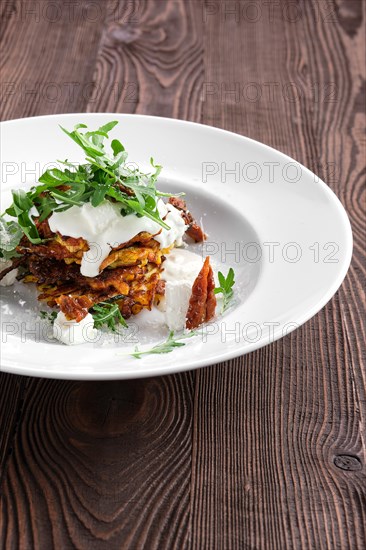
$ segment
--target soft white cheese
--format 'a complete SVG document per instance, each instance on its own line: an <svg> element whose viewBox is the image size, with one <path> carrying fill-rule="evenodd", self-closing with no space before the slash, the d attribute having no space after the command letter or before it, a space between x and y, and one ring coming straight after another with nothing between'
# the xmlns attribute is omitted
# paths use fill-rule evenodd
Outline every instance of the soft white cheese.
<svg viewBox="0 0 366 550"><path fill-rule="evenodd" d="M165 205L162 200L161 202L167 210L167 214L164 220L166 224L170 227L170 230L163 229L154 239L159 242L162 249L168 248L174 244L179 247L184 243L182 238L187 228L187 227L178 209L169 203Z"/></svg>
<svg viewBox="0 0 366 550"><path fill-rule="evenodd" d="M0 281L0 286L9 286L13 285L15 281L18 274L18 270L17 268L12 270L3 277ZM8 268L12 265L12 261L10 260L5 260L4 258L0 258L0 272L1 272Z"/></svg>
<svg viewBox="0 0 366 550"><path fill-rule="evenodd" d="M166 217L166 222L170 229L164 229L157 223L144 216L140 217L134 214L121 216L121 206L106 200L96 207L92 207L91 203L85 203L82 207L74 206L64 212L54 212L48 220L51 231L58 232L62 235L77 238L83 238L88 242L89 250L83 254L80 271L83 276L94 277L98 275L102 263L109 254L112 248L117 247L121 244L128 241L141 232L146 232L156 235L155 239L159 242L162 248L166 248L174 244L181 245L183 236L187 227L178 210L170 204L166 205L162 200L158 200L158 208L161 218Z"/></svg>
<svg viewBox="0 0 366 550"><path fill-rule="evenodd" d="M161 277L165 282L165 295L159 305L159 309L164 312L165 322L170 330L180 330L185 328L188 308L194 282L202 268L203 264L203 259L198 255L184 249L173 249L164 262L163 266L164 270Z"/></svg>
<svg viewBox="0 0 366 550"><path fill-rule="evenodd" d="M53 329L53 334L54 338L67 345L77 345L95 341L97 336L98 332L94 327L94 321L92 316L89 312L84 319L78 323L76 321L67 319L63 312L59 312L54 322Z"/></svg>
<svg viewBox="0 0 366 550"><path fill-rule="evenodd" d="M192 284L186 281L170 281L166 283L165 290L165 322L169 329L172 330L177 331L185 328L188 308L192 290Z"/></svg>

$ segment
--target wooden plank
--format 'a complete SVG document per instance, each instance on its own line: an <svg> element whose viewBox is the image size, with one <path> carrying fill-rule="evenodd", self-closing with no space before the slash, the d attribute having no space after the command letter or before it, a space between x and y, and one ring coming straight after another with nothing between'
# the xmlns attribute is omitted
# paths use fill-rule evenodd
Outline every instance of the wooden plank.
<svg viewBox="0 0 366 550"><path fill-rule="evenodd" d="M33 380L26 395L23 418L13 443L14 448L2 486L3 497L0 503L0 539L5 541L6 547L115 548L181 548L187 545L189 537L187 530L190 506L190 481L192 446L191 435L194 374L187 374L133 382L83 383ZM136 3L137 8L131 11L131 2L111 2L106 6L104 32L97 35L101 38L98 56L94 55L96 32L90 52L83 50L82 55L97 64L92 78L95 92L84 108L90 111L116 110L141 112L194 119L200 118L199 96L202 61L202 39L195 4L180 1L169 3L157 1ZM139 92L134 103L125 102L131 81ZM65 79L66 67L58 62L60 83ZM14 100L8 104L6 113L13 113L19 106ZM73 106L60 104L66 110L74 110L82 98L77 97ZM110 85L116 82L118 86L114 97ZM46 33L44 49L53 37ZM83 80L92 80L89 68ZM36 32L34 28L28 31L30 38ZM40 108L47 111L50 106L42 104Z"/></svg>
<svg viewBox="0 0 366 550"><path fill-rule="evenodd" d="M100 48L94 77L97 93L94 101L89 102L87 111L122 112L164 116L196 121L201 121L201 99L200 95L203 79L203 55L201 27L202 23L202 13L201 2L186 2L182 0L163 1L155 0L141 2L110 2Z"/></svg>
<svg viewBox="0 0 366 550"><path fill-rule="evenodd" d="M5 31L6 26L12 15L15 9L15 1L17 0L6 0L0 4L0 28L2 35Z"/></svg>
<svg viewBox="0 0 366 550"><path fill-rule="evenodd" d="M97 51L104 17L92 21L92 13L86 8L91 2L78 3L71 16L61 0L50 3L44 0L31 3L24 0L7 0L1 3L0 67L2 76L1 89L0 116L1 120L44 114L82 110L86 102L84 97L85 83L92 79L93 64L90 59L95 60L95 56L81 63L87 51ZM0 433L0 478L11 447L26 385L26 379L0 374L2 423ZM99 5L104 5L100 0Z"/></svg>
<svg viewBox="0 0 366 550"><path fill-rule="evenodd" d="M2 77L0 116L2 120L47 114L83 111L89 99L93 94L93 82L92 77L104 21L106 15L103 0L76 2L73 7L71 2L40 0L32 2L25 0L16 0L12 3L7 1L2 5L6 15L3 31L0 38L1 57L0 66Z"/></svg>
<svg viewBox="0 0 366 550"><path fill-rule="evenodd" d="M5 541L5 548L142 548L181 547L185 536L189 510L189 495L191 443L192 392L193 376L188 374L144 380L96 383L63 382L53 381L32 381L24 405L24 416L18 430L13 452L2 487L3 496L0 503L0 540Z"/></svg>
<svg viewBox="0 0 366 550"><path fill-rule="evenodd" d="M0 417L0 461L8 463L1 487L0 538L5 547L120 548L363 548L365 544L365 461L362 434L365 430L365 374L363 367L361 282L364 274L362 199L362 92L361 88L363 39L359 1L336 5L329 2L282 2L269 13L268 3L218 2L149 1L100 4L101 12L89 11L89 20L66 20L68 12L50 26L51 12L38 22L31 18L19 21L19 7L7 17L1 43L3 75L15 88L8 88L1 112L2 119L53 112L109 110L155 114L198 120L243 133L279 148L320 173L338 193L351 214L355 235L355 259L343 289L317 317L287 338L250 356L194 373L143 381L99 384L32 380L25 393L25 380L1 374ZM62 95L54 102L42 92L26 93L38 84L76 82L74 96ZM78 8L95 10L96 2L84 1ZM236 82L241 90L237 101ZM45 64L38 62L43 52ZM205 75L201 67L205 55Z"/></svg>
<svg viewBox="0 0 366 550"><path fill-rule="evenodd" d="M24 392L27 384L27 378L14 376L0 372L0 484L5 469L6 463L12 451L11 443L18 424L21 420L21 415Z"/></svg>
<svg viewBox="0 0 366 550"><path fill-rule="evenodd" d="M207 2L205 9L205 77L203 121L265 142L293 156L323 176L340 196L349 212L355 233L355 257L349 274L341 290L325 309L302 328L276 344L250 355L219 367L198 371L196 381L192 499L192 539L194 548L363 548L365 544L366 511L365 506L365 366L362 332L364 262L362 206L359 201L364 174L364 146L360 138L365 119L361 100L363 64L356 52L362 55L364 38L357 1L337 8L331 2L283 2L269 13L269 4L257 3L257 10L243 3Z"/></svg>

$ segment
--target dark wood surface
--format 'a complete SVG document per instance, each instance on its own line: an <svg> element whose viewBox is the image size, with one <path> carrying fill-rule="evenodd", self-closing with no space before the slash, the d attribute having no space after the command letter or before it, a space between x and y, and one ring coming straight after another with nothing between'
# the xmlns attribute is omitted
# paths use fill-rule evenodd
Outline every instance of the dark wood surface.
<svg viewBox="0 0 366 550"><path fill-rule="evenodd" d="M1 7L1 119L80 111L106 111L144 113L199 121L253 137L292 156L322 176L341 199L351 218L355 242L353 262L344 284L327 306L302 328L274 344L239 359L191 373L129 382L86 383L29 379L0 373L0 547L5 549L98 548L167 549L365 549L366 501L365 451L366 417L364 323L365 87L364 58L365 3L361 0L315 0L267 2L176 0L117 1L3 0Z"/></svg>

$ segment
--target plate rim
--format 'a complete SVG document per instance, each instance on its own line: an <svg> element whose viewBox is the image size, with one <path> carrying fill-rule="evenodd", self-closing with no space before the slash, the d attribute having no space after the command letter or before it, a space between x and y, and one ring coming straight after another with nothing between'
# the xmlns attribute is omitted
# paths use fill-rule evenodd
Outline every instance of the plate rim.
<svg viewBox="0 0 366 550"><path fill-rule="evenodd" d="M140 360L135 371L119 373L115 372L90 371L86 373L74 372L54 373L50 370L36 371L31 368L20 366L18 362L10 359L4 361L1 357L0 372L36 377L65 380L109 380L136 379L157 376L162 376L184 372L228 361L267 346L280 339L284 336L278 329L269 343L261 339L257 342L251 342L243 348L243 344L239 343L237 348L217 354L214 359L207 360L203 357L189 362L184 366L175 367L171 366L160 367L154 364L146 365ZM152 115L123 113L100 112L96 113L74 112L76 113L60 113L5 120L0 122L0 139L2 127L27 121L36 121L42 119L52 120L61 117L73 118L78 116L99 118L100 117L122 117L131 119L136 118L159 120L169 124L187 126L194 128L198 126L204 130L210 132L214 131L224 136L238 137L257 146L281 156L284 161L296 162L307 175L313 178L316 174L296 160L279 150L264 143L244 135L204 123ZM342 229L345 239L345 248L342 267L337 273L328 289L316 303L293 321L297 326L291 326L285 335L289 334L304 324L318 313L331 299L336 293L342 284L347 274L352 259L353 249L353 239L351 223L347 213L341 201L335 193L320 177L316 176L316 185L321 187L329 199L334 205L342 221ZM1 341L1 347L5 344Z"/></svg>

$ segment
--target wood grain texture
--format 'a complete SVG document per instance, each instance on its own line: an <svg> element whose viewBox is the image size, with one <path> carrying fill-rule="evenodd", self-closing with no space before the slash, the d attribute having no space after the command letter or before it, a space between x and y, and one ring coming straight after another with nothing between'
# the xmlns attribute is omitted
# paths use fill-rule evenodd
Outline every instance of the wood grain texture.
<svg viewBox="0 0 366 550"><path fill-rule="evenodd" d="M140 381L97 384L26 379L0 374L0 467L2 471L0 493L0 548L113 548L266 549L362 549L366 546L365 433L366 418L365 363L365 213L365 82L364 59L365 1L359 0L252 2L149 0L95 2L79 0L71 21L67 10L61 9L62 19L49 23L57 7L39 22L30 17L24 20L24 5L18 0L10 0L4 12L0 64L4 80L14 87L2 89L1 119L77 110L131 112L168 116L200 121L241 133L282 150L318 173L338 195L348 211L354 232L355 248L352 266L340 291L320 313L300 329L276 343L248 356L192 373ZM74 81L72 97L65 93L53 101L44 93L29 95L23 83L64 85ZM26 6L45 8L48 3L29 0Z"/></svg>
<svg viewBox="0 0 366 550"><path fill-rule="evenodd" d="M225 18L223 12L207 16L208 30L205 34L207 97L203 108L204 118L209 123L256 138L289 154L321 175L338 194L348 210L355 234L355 257L343 287L325 309L302 328L276 344L220 368L198 371L196 383L196 402L201 404L195 419L196 441L194 511L192 529L195 547L216 548L362 548L365 543L365 425L366 421L364 327L364 216L365 143L360 138L366 120L361 100L364 92L363 63L356 53L363 55L364 37L356 3L347 7L299 2L288 23L282 7L271 14L264 12L255 24L249 25L242 12ZM237 82L242 92L237 98ZM347 18L347 33L342 24ZM224 63L231 56L232 63Z"/></svg>
<svg viewBox="0 0 366 550"><path fill-rule="evenodd" d="M0 482L5 469L6 462L12 450L11 443L21 417L23 398L27 382L26 378L12 376L8 374L0 373L0 461Z"/></svg>
<svg viewBox="0 0 366 550"><path fill-rule="evenodd" d="M24 406L24 419L13 441L4 438L4 446L14 449L15 458L9 458L0 503L0 540L6 548L29 547L52 548L181 548L186 546L189 535L187 529L190 506L190 480L192 445L191 433L193 386L194 374L188 373L180 376L128 383L87 384L34 380L30 383ZM79 78L79 82L93 83L89 97L84 93L85 87L75 87L74 105L83 105L82 110L120 110L129 112L128 94L136 89L144 102L133 100L132 111L140 104L147 113L199 119L200 107L194 95L201 87L196 81L202 73L202 40L198 35L194 4L186 5L182 0L172 7L164 2L147 2L131 7L131 2L120 3L110 2L104 7L103 32L95 28L93 37L85 36L94 51L95 41L101 42L98 56L91 55ZM125 37L134 30L124 27L134 20L134 13L141 13L141 19L136 30L138 39ZM197 67L189 78L184 73L193 52ZM65 103L54 106L58 111L78 110L75 106ZM6 118L11 109L25 107L18 97L16 105L7 104ZM116 104L104 106L105 98L112 99L116 93ZM124 65L137 76L131 77L123 72ZM76 26L77 33L89 33L87 28ZM156 65L153 57L148 58L152 47L156 54ZM182 56L180 51L186 42L188 51ZM112 66L108 66L109 55L115 59ZM41 101L35 114L42 114ZM148 103L148 94L157 99ZM109 88L110 82L116 82L118 86ZM108 79L103 72L106 62ZM63 73L57 82L63 84ZM169 101L177 95L177 102ZM63 29L68 25L65 18ZM177 65L176 75L172 69ZM58 417L60 425L54 423Z"/></svg>
<svg viewBox="0 0 366 550"><path fill-rule="evenodd" d="M105 11L103 0L84 0L72 3L59 0L52 1L44 0L15 0L11 3L6 0L3 5L4 16L4 27L0 40L1 55L0 60L0 69L2 78L0 116L1 120L46 114L84 111L87 102L94 92L92 77L97 53L104 25Z"/></svg>
<svg viewBox="0 0 366 550"><path fill-rule="evenodd" d="M34 380L30 385L24 405L24 418L18 430L14 451L14 458L10 462L2 488L0 538L6 548L142 548L159 548L162 538L167 548L182 547L189 513L189 496L192 402L192 375L181 375L141 381L100 383L77 383Z"/></svg>
<svg viewBox="0 0 366 550"><path fill-rule="evenodd" d="M136 2L110 2L94 77L95 85L99 95L99 101L88 103L88 111L125 112L181 118L197 121L201 121L201 110L200 95L203 79L202 2L187 2L183 0L163 1L140 0Z"/></svg>

